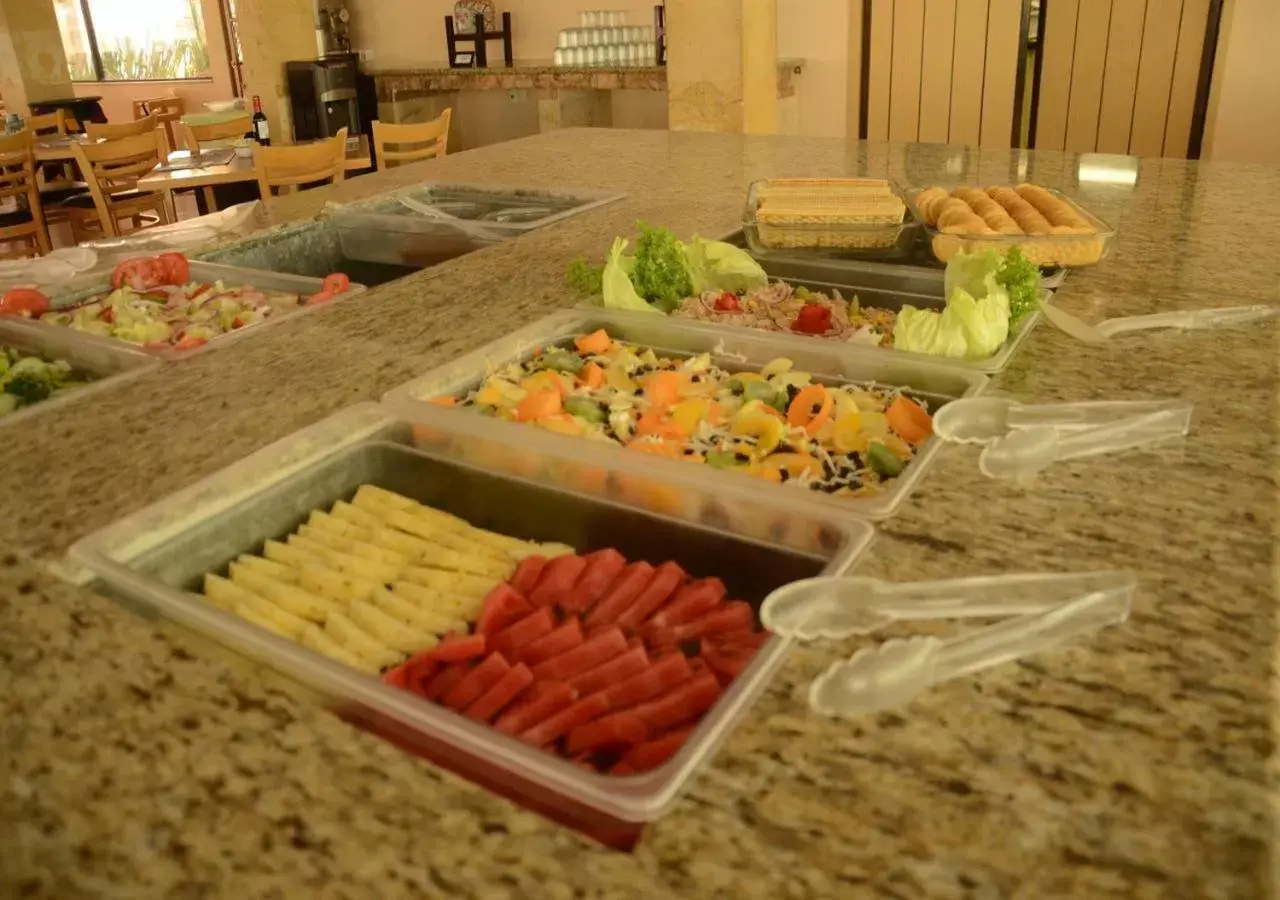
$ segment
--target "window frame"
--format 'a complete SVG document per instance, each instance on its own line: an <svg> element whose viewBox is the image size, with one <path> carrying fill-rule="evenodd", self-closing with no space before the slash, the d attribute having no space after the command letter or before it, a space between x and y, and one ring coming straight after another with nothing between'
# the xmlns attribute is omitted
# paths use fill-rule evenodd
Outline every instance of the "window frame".
<svg viewBox="0 0 1280 900"><path fill-rule="evenodd" d="M93 80L79 80L69 75L72 84L118 84L164 82L196 82L212 80L212 59L207 74L166 78L130 79L106 79L94 23L88 0L77 0L80 9L85 31L85 36L89 46L90 56L94 76Z"/></svg>

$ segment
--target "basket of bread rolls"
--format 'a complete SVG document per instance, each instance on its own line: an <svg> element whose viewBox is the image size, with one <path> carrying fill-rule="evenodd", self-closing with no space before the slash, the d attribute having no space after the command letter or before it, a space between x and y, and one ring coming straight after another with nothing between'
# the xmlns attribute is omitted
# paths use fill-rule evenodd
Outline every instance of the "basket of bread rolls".
<svg viewBox="0 0 1280 900"><path fill-rule="evenodd" d="M1042 186L1024 183L1016 186L968 187L947 188L934 186L908 192L907 196L919 217L927 227L934 255L944 263L959 251L974 252L993 250L1002 254L1015 245L1031 261L1042 267L1076 267L1096 264L1105 256L1114 233L1109 226L1058 192Z"/></svg>
<svg viewBox="0 0 1280 900"><path fill-rule="evenodd" d="M854 255L869 251L882 256L907 253L910 249L909 230L918 230L901 190L890 181L868 178L783 178L757 181L750 186L743 224L745 237L749 247L756 252L785 250L826 255Z"/></svg>

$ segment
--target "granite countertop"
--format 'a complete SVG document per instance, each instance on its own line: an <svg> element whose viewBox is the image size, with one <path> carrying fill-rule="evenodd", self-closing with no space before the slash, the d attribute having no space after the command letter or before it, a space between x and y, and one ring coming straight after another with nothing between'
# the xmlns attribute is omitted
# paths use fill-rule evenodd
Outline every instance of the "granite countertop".
<svg viewBox="0 0 1280 900"><path fill-rule="evenodd" d="M1197 404L1192 436L1183 449L1054 466L1029 486L984 481L971 448L950 448L880 535L859 571L903 580L1030 570L1132 568L1143 583L1131 622L1075 645L936 688L902 710L846 721L817 718L804 707L804 686L857 641L800 646L713 760L630 855L602 848L351 728L187 634L168 630L41 571L73 541L268 443L570 302L560 286L566 260L583 250L598 255L638 219L714 236L734 226L748 182L763 175L886 174L908 184L963 177L983 183L1028 179L1066 190L1118 228L1112 259L1069 276L1057 302L1087 319L1207 305L1278 302L1280 210L1256 200L1280 192L1280 170L1246 166L1143 160L1133 186L1095 159L928 146L594 129L550 133L357 179L272 203L277 223L317 216L325 200L357 200L425 178L626 191L628 198L265 331L257 336L144 376L116 395L87 397L3 431L0 457L0 670L10 676L0 700L5 729L0 817L9 826L0 859L0 894L29 897L799 897L1260 897L1268 894L1275 799L1273 773L1278 333L1274 325L1221 333L1136 335L1103 347L1080 345L1042 324L992 389L1026 401L1183 396Z"/></svg>

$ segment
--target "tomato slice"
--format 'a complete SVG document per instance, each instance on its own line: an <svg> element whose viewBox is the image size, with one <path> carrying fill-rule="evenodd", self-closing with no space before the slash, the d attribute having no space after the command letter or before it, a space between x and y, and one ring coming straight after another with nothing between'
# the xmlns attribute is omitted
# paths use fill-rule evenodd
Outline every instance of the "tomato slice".
<svg viewBox="0 0 1280 900"><path fill-rule="evenodd" d="M204 337L184 337L173 345L174 349L181 350L189 350L197 348L208 343L208 339Z"/></svg>
<svg viewBox="0 0 1280 900"><path fill-rule="evenodd" d="M351 283L349 278L346 274L339 272L335 272L328 275L323 279L322 286L322 290L335 295L343 293L349 289Z"/></svg>
<svg viewBox="0 0 1280 900"><path fill-rule="evenodd" d="M162 283L178 286L185 285L190 277L190 262L184 254L177 252L167 252L159 254L156 258L167 279Z"/></svg>
<svg viewBox="0 0 1280 900"><path fill-rule="evenodd" d="M441 697L441 702L446 706L457 711L464 710L496 684L512 667L500 653L492 653L477 666L471 669L466 676Z"/></svg>
<svg viewBox="0 0 1280 900"><path fill-rule="evenodd" d="M5 293L0 299L0 315L13 315L27 317L39 317L48 311L50 307L49 298L39 290L28 288L15 288Z"/></svg>
<svg viewBox="0 0 1280 900"><path fill-rule="evenodd" d="M322 305L332 300L335 295L326 289L309 296L305 302L305 306L313 306Z"/></svg>

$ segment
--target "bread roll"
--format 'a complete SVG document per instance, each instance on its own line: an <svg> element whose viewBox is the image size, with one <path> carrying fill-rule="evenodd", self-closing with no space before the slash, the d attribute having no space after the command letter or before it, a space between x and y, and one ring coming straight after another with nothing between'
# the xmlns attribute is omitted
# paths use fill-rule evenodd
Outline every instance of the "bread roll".
<svg viewBox="0 0 1280 900"><path fill-rule="evenodd" d="M1009 187L989 187L986 193L1003 207L1026 234L1032 235L1049 234L1051 227L1049 221L1034 207Z"/></svg>
<svg viewBox="0 0 1280 900"><path fill-rule="evenodd" d="M1090 223L1069 204L1057 197L1041 186L1030 184L1022 184L1017 187L1017 193L1034 207L1054 226L1072 228L1074 233L1086 233L1094 231Z"/></svg>
<svg viewBox="0 0 1280 900"><path fill-rule="evenodd" d="M952 234L989 234L994 232L981 217L977 215L966 202L951 196L938 207L937 227L945 233Z"/></svg>
<svg viewBox="0 0 1280 900"><path fill-rule="evenodd" d="M931 226L936 224L940 205L950 196L943 187L933 186L919 192L914 199L915 204L923 216L927 224Z"/></svg>
<svg viewBox="0 0 1280 900"><path fill-rule="evenodd" d="M1003 207L985 193L977 188L966 187L953 190L953 196L963 200L981 217L988 226L999 234L1020 235L1024 233L1022 229Z"/></svg>

